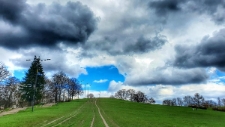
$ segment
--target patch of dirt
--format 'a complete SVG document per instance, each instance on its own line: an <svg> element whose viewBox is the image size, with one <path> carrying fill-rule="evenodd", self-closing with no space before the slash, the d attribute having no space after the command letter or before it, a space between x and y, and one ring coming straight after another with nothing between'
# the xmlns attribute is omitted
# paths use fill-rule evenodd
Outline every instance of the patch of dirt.
<svg viewBox="0 0 225 127"><path fill-rule="evenodd" d="M6 115L10 114L14 114L22 110L25 110L27 108L25 107L23 108L16 108L9 111L5 111L1 113L0 112L0 117Z"/></svg>
<svg viewBox="0 0 225 127"><path fill-rule="evenodd" d="M56 104L57 103L47 103L49 104L45 104L41 107L50 107Z"/></svg>
<svg viewBox="0 0 225 127"><path fill-rule="evenodd" d="M16 108L8 111L4 111L0 113L0 117L3 116L10 114L14 114L22 110L24 110L28 107L23 107L25 108ZM50 107L56 104L57 103L49 103L42 106L43 107Z"/></svg>

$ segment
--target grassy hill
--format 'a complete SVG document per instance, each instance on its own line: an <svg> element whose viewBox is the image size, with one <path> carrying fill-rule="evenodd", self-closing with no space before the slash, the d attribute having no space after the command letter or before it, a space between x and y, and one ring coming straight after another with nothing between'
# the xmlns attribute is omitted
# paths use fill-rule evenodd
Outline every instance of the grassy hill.
<svg viewBox="0 0 225 127"><path fill-rule="evenodd" d="M60 103L51 107L46 108L40 107L35 107L34 112L29 108L16 114L9 115L0 117L0 127L34 127L32 126L41 127L50 127L54 126L69 127L91 127L89 126L98 127L103 127L105 126L99 114L98 109L95 104L95 100L99 108L102 115L110 127L118 127L116 126L125 127L162 127L166 126L177 127L196 127L225 127L225 113L216 111L208 110L193 110L187 107L174 107L158 105L153 105L138 103L115 99L105 98L101 98L96 100L83 99L70 102Z"/></svg>
<svg viewBox="0 0 225 127"><path fill-rule="evenodd" d="M195 109L194 112L191 108L187 107L176 107L157 105L153 105L137 103L126 101L114 99L99 99L98 103L104 113L105 117L108 118L108 121L112 120L113 121L118 125L122 127L161 127L167 126L176 127L186 127L224 127L225 125L225 113L223 112L214 111L210 110L202 110L200 109L196 111Z"/></svg>

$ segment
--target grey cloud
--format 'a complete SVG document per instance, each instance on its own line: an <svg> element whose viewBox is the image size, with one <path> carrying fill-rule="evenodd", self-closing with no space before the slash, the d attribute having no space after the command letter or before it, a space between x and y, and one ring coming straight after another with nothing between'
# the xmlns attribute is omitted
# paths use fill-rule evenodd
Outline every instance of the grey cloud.
<svg viewBox="0 0 225 127"><path fill-rule="evenodd" d="M225 29L221 29L220 31L213 35L215 36L211 37L206 37L202 39L201 43L195 46L191 46L187 47L183 46L177 46L176 49L176 57L174 63L175 66L186 68L201 67L216 67L224 71L225 65L225 51L224 53L225 45Z"/></svg>
<svg viewBox="0 0 225 127"><path fill-rule="evenodd" d="M96 49L100 51L106 51L108 54L113 55L129 54L134 53L144 53L154 51L161 48L167 41L166 36L157 34L155 37L149 39L142 36L137 38L136 41L129 39L131 38L121 39L122 40L112 37L106 36L102 39L98 41L89 43L84 46L84 49Z"/></svg>
<svg viewBox="0 0 225 127"><path fill-rule="evenodd" d="M208 79L208 75L206 73L204 69L195 68L193 69L187 69L169 68L159 68L153 71L155 72L151 74L154 74L147 77L144 77L140 78L139 76L135 77L131 77L127 78L128 80L124 83L135 86L139 85L153 85L157 84L172 85L178 85L194 83L199 83L204 82Z"/></svg>
<svg viewBox="0 0 225 127"><path fill-rule="evenodd" d="M92 12L87 6L83 5L79 2L68 2L65 6L55 3L47 7L45 4L39 4L36 6L29 6L24 3L23 9L21 8L20 16L16 11L11 12L17 22L13 25L22 27L23 33L22 35L8 34L7 36L3 36L7 33L2 33L0 41L0 45L9 48L14 49L23 47L27 47L35 45L41 46L45 46L49 47L50 46L54 47L60 42L72 43L73 44L86 42L89 36L96 30L97 26L97 19ZM4 16L6 12L2 11L1 10L0 14ZM13 2L9 2L9 6L4 8L10 7Z"/></svg>
<svg viewBox="0 0 225 127"><path fill-rule="evenodd" d="M220 24L224 23L225 19L224 13L221 16L221 8L223 12L225 11L225 1L223 0L196 0L194 1L189 1L189 3L187 7L188 9L189 7L189 11L193 12L191 11L197 12L201 14L203 13L207 14L212 17L212 20L216 22L214 23Z"/></svg>
<svg viewBox="0 0 225 127"><path fill-rule="evenodd" d="M127 52L142 53L150 51L153 51L160 48L167 42L166 37L162 35L158 35L151 39L147 39L143 37L139 37L135 43L127 46L124 51Z"/></svg>
<svg viewBox="0 0 225 127"><path fill-rule="evenodd" d="M1 0L0 3L0 17L13 23L18 21L19 17L20 19L21 14L26 7L25 0L17 0L16 2L13 0Z"/></svg>
<svg viewBox="0 0 225 127"><path fill-rule="evenodd" d="M189 13L196 12L200 14L207 14L212 17L212 21L213 20L218 24L220 24L224 22L225 18L224 14L225 13L221 14L221 9L218 8L222 8L222 12L223 11L225 10L225 1L223 0L158 0L156 1L150 1L149 4L149 8L153 9L158 16L162 16L164 17L171 13L181 12L183 15L187 15ZM166 22L165 20L164 22Z"/></svg>
<svg viewBox="0 0 225 127"><path fill-rule="evenodd" d="M180 2L181 3L186 1L176 0L159 0L157 1L153 1L149 2L149 6L150 8L154 8L156 13L157 14L163 16L170 12L176 12L181 10L180 6Z"/></svg>

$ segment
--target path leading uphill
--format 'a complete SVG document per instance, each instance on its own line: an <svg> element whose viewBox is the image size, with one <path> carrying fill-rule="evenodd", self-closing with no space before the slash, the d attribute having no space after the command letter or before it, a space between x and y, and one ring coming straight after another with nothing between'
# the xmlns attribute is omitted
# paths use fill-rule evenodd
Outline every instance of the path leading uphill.
<svg viewBox="0 0 225 127"><path fill-rule="evenodd" d="M2 111L4 112L0 113L0 117L5 115L14 114L22 110L25 110L27 108L25 107L23 108L16 108L9 111Z"/></svg>

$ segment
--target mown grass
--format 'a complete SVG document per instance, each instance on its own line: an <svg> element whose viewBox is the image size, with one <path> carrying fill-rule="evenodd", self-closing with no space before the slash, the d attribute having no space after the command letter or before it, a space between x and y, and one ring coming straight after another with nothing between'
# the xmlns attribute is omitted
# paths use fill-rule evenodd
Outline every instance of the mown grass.
<svg viewBox="0 0 225 127"><path fill-rule="evenodd" d="M75 111L88 100L84 99L80 99L82 100L78 100L70 102L59 103L51 107L44 108L42 107L36 107L34 108L34 112L31 112L31 108L21 111L15 114L8 115L1 117L0 118L0 127L32 127L36 126L38 127L55 119L61 117L66 115L64 114L70 114L70 113Z"/></svg>
<svg viewBox="0 0 225 127"><path fill-rule="evenodd" d="M115 99L106 99L103 98L98 100L98 105L101 109L101 111L103 115L107 121L111 126L130 127L165 127L163 126L170 127L224 127L225 125L225 113L223 112L214 111L210 110L194 110L194 112L191 108L185 107L176 107L157 105L153 105L147 104L137 103L126 101Z"/></svg>

